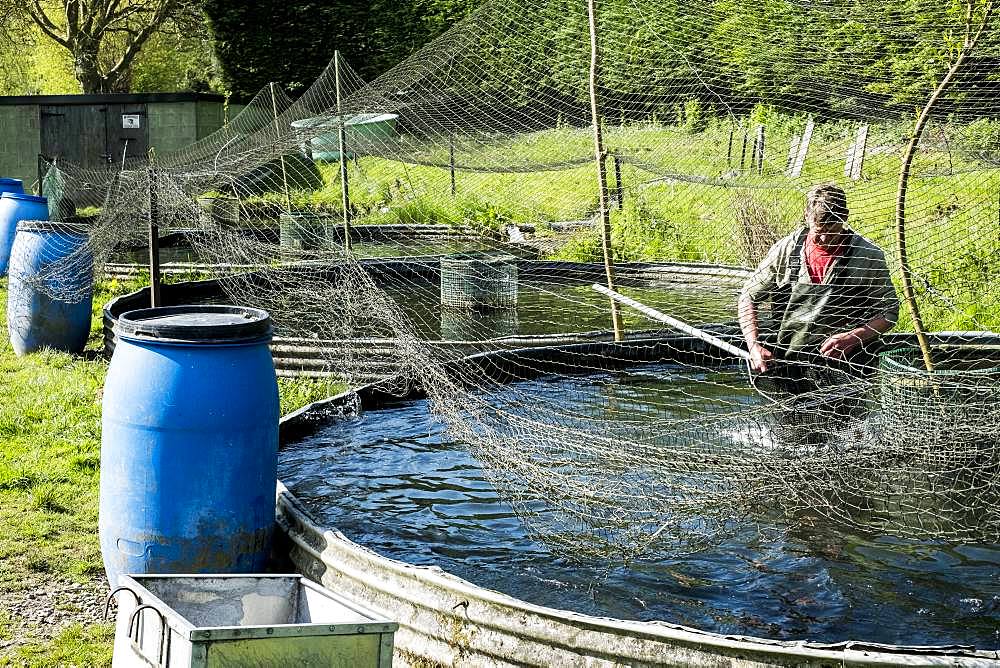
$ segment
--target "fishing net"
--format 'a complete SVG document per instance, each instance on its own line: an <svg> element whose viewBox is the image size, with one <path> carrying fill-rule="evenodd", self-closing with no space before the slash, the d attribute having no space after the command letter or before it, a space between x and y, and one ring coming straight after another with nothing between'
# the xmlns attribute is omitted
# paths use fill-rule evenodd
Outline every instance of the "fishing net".
<svg viewBox="0 0 1000 668"><path fill-rule="evenodd" d="M592 78L588 5L560 0L494 0L378 79L364 83L340 58L296 101L268 86L221 131L175 153L138 157L113 170L54 162L43 184L91 226L86 258L98 277L145 265L141 255L152 220L161 236L183 235L186 256L163 255L165 275L218 280L218 299L267 309L275 320L280 374L322 376L349 385L398 373L395 389L422 386L437 413L483 462L495 485L541 537L575 558L629 559L661 550L697 550L738 532L827 520L894 537L998 541L995 374L960 368L945 378L927 374L920 358L876 357L884 347L917 346L908 309L896 309L906 286L937 346L981 345L998 323L1000 136L994 67L1000 42L991 4L875 1L686 3L639 0L602 1L595 10L598 59ZM600 295L591 285L607 285L604 240L616 290L744 350L748 298L762 344L776 354L770 371L752 378L740 356ZM834 182L846 190L846 206L823 205L856 233L819 250L800 234L814 186ZM831 336L898 317L894 333L876 337L844 359L819 347ZM82 299L84 291L50 279L68 267L65 261L46 268L36 283L60 299ZM591 90L600 122L603 154L596 155ZM602 388L582 395L561 380ZM501 359L468 356L492 349Z"/></svg>

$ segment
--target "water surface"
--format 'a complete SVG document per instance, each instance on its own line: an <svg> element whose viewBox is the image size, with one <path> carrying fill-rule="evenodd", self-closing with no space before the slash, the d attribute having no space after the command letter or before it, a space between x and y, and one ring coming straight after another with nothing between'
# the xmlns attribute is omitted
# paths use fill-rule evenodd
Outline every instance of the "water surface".
<svg viewBox="0 0 1000 668"><path fill-rule="evenodd" d="M1000 646L1000 546L904 540L883 536L861 535L822 521L772 535L747 534L705 551L677 559L665 555L608 571L606 563L568 563L531 536L487 479L467 445L450 440L424 401L413 401L345 419L300 442L287 445L280 455L279 476L321 523L382 554L413 564L435 565L472 582L533 603L596 615L637 620L662 620L726 634L833 642L848 639L898 644L969 644L992 651ZM598 418L607 405L622 405L650 390L650 379L659 377L660 389L684 396L685 382L693 395L713 381L713 401L741 404L757 400L726 375L680 373L677 368L653 367L638 373L614 373L520 383L515 389L529 395L560 397L564 408L574 401ZM693 409L679 401L678 412ZM623 400L608 403L609 393Z"/></svg>

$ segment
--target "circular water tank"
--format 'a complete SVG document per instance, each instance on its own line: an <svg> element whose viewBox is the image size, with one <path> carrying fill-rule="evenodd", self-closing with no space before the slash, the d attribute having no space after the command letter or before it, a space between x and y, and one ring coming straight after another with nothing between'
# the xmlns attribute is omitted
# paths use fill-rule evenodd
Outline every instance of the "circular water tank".
<svg viewBox="0 0 1000 668"><path fill-rule="evenodd" d="M321 162L339 162L341 158L339 138L340 116L324 117L320 116L293 121L290 125L304 155ZM386 113L382 114L364 113L347 118L343 123L345 132L345 147L348 159L352 159L357 152L365 153L365 149L382 144L396 136L397 114Z"/></svg>
<svg viewBox="0 0 1000 668"><path fill-rule="evenodd" d="M274 521L279 404L275 372L268 346L272 333L270 317L262 310L231 306L179 306L134 311L121 315L115 329L118 339L105 384L103 401L99 531L102 553L109 580L114 586L119 575L129 573L257 573L265 567Z"/></svg>
<svg viewBox="0 0 1000 668"><path fill-rule="evenodd" d="M16 232L17 223L23 220L49 220L48 202L45 197L31 195L20 192L3 191L0 189L0 246L0 277L7 274L11 250Z"/></svg>
<svg viewBox="0 0 1000 668"><path fill-rule="evenodd" d="M7 304L8 329L14 352L21 356L47 347L71 353L83 352L90 331L93 288L93 257L85 248L89 237L85 225L43 221L22 221L17 224L17 231L11 251Z"/></svg>

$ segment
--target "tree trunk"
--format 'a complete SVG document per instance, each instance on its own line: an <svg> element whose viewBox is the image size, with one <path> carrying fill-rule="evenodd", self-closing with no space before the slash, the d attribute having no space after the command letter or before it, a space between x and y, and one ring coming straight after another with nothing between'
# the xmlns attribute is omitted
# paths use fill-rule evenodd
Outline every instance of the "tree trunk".
<svg viewBox="0 0 1000 668"><path fill-rule="evenodd" d="M97 55L97 45L92 45L77 43L71 50L73 54L73 64L74 74L80 83L81 89L83 94L98 94L108 92L105 88L106 81L100 70Z"/></svg>

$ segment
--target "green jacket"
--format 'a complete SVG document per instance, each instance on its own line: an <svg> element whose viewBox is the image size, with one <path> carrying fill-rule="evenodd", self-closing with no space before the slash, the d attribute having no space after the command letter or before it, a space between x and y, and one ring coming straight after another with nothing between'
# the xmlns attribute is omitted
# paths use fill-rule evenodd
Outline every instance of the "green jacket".
<svg viewBox="0 0 1000 668"><path fill-rule="evenodd" d="M789 352L818 353L818 346L829 336L853 329L879 317L893 323L898 320L899 301L893 285L883 251L870 241L850 230L844 253L833 260L820 284L812 284L804 255L804 241L808 231L800 228L775 244L744 287L743 294L752 300L758 312L758 325L762 338Z"/></svg>

